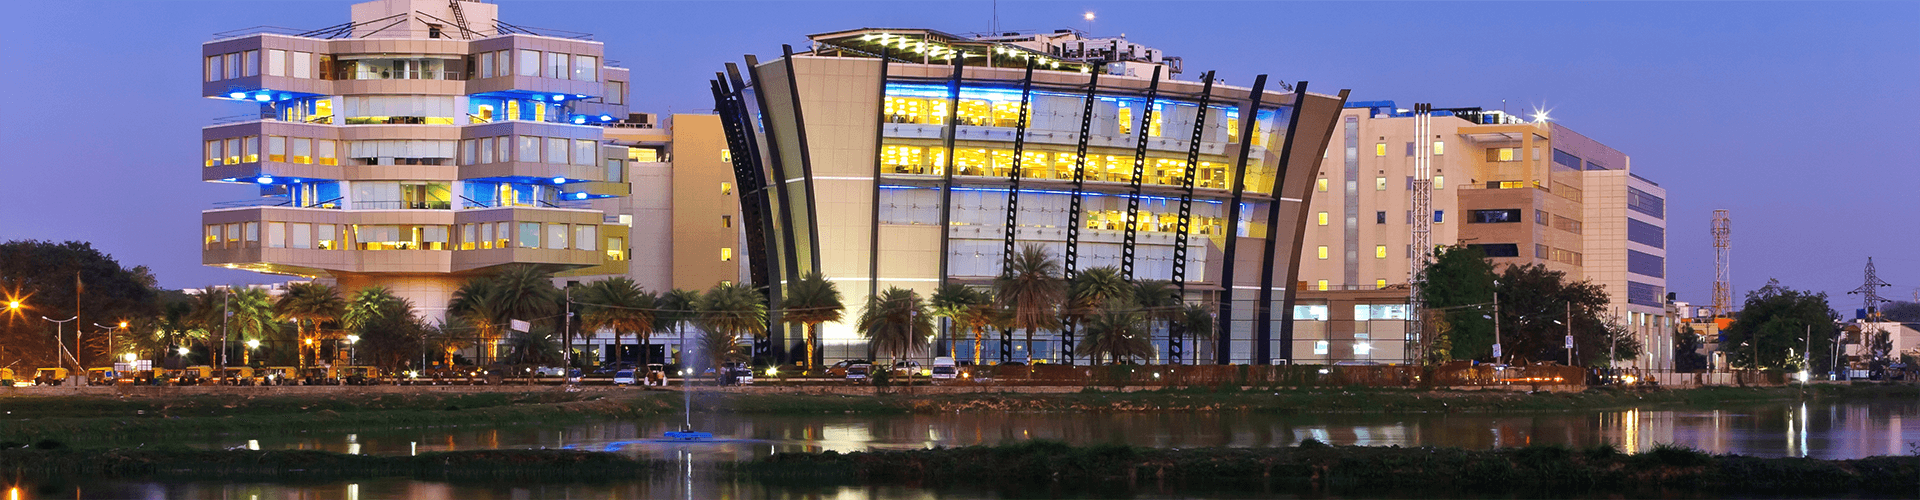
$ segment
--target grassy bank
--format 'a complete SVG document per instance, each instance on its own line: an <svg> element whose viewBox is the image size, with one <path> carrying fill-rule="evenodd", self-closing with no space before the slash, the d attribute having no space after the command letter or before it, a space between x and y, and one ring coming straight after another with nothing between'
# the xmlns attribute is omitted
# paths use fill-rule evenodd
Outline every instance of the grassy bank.
<svg viewBox="0 0 1920 500"><path fill-rule="evenodd" d="M1579 449L1548 447L1475 451L1461 449L1334 447L1308 442L1293 448L1168 450L1115 446L1075 447L1053 442L1029 442L1016 445L856 453L787 453L745 462L723 462L705 470L740 479L803 487L903 485L943 490L986 490L1020 497L1057 493L1125 495L1153 491L1205 492L1376 493L1558 494L1592 492L1626 495L1760 493L1771 495L1902 495L1920 492L1920 455L1832 461L1811 459L1716 456L1689 449L1661 447L1639 455L1622 455L1610 447ZM637 460L614 454L558 450L476 451L386 457L300 451L81 450L0 449L0 469L26 479L118 478L165 478L194 480L283 481L401 477L435 480L479 479L551 483L645 478L678 471L670 462Z"/></svg>
<svg viewBox="0 0 1920 500"><path fill-rule="evenodd" d="M305 396L225 396L203 395L112 397L108 396L0 397L0 441L32 442L43 439L79 442L100 442L172 432L295 432L335 429L374 429L534 422L553 424L612 418L645 418L682 412L682 398L678 392L646 391L568 393L552 389L525 393L435 394L342 394ZM990 393L921 395L903 394L863 396L750 393L696 393L694 410L752 414L880 414L990 412L1240 411L1274 413L1357 412L1394 413L1441 412L1535 412L1588 411L1635 407L1708 407L1773 401L1812 400L1920 400L1920 386L1841 386L1797 388L1714 388L1642 391L1597 389L1579 393L1524 393L1501 391L1425 391L1380 389L1242 390L1183 389L1133 392L1087 391L1063 394Z"/></svg>

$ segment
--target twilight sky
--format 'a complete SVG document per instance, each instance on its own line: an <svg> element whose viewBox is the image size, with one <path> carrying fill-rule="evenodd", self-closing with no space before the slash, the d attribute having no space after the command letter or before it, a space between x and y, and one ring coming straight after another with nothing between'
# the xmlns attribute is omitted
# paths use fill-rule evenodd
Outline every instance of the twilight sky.
<svg viewBox="0 0 1920 500"><path fill-rule="evenodd" d="M1189 78L1212 69L1232 84L1247 85L1261 72L1284 81L1308 80L1316 92L1353 88L1352 100L1430 101L1440 107L1549 108L1556 121L1631 155L1635 172L1668 188L1669 288L1691 303L1709 302L1714 261L1708 229L1712 209L1730 209L1734 220L1733 278L1737 295L1777 278L1790 287L1829 292L1841 312L1860 307L1846 292L1860 285L1862 265L1873 256L1890 297L1910 301L1920 289L1920 237L1912 222L1920 164L1920 2L1602 3L1134 2L1077 0L1057 2L999 1L1001 31L1088 28L1082 13L1097 12L1096 35L1120 35L1184 58ZM198 97L199 45L216 32L265 25L312 29L346 22L351 1L9 1L11 25L0 33L0 146L0 239L87 240L127 265L149 265L167 288L271 282L285 278L200 266L198 213L215 202L250 198L250 188L199 183L199 127L252 107ZM588 32L607 44L607 58L633 70L632 99L635 111L706 113L713 107L705 84L713 72L749 53L773 58L783 42L805 47L805 34L861 27L927 27L960 34L991 29L992 2L665 2L501 0L502 19L523 26Z"/></svg>

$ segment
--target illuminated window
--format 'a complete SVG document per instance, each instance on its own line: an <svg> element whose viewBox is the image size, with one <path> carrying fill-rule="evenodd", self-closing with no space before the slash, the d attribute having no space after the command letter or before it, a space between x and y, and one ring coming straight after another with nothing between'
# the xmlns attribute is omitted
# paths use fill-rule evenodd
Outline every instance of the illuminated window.
<svg viewBox="0 0 1920 500"><path fill-rule="evenodd" d="M1325 291L1329 289L1329 284L1328 280L1322 279L1317 281L1317 288L1321 291Z"/></svg>
<svg viewBox="0 0 1920 500"><path fill-rule="evenodd" d="M315 139L315 155L317 159L317 164L324 165L338 165L338 158L337 141L331 140L323 140Z"/></svg>
<svg viewBox="0 0 1920 500"><path fill-rule="evenodd" d="M1433 155L1443 155L1445 151L1444 142L1442 141L1434 141L1433 146Z"/></svg>
<svg viewBox="0 0 1920 500"><path fill-rule="evenodd" d="M205 166L209 167L223 164L224 155L223 154L223 141L219 140L204 141L206 146L204 158Z"/></svg>
<svg viewBox="0 0 1920 500"><path fill-rule="evenodd" d="M1433 189L1444 189L1445 182L1444 175L1437 175L1432 178L1433 184Z"/></svg>
<svg viewBox="0 0 1920 500"><path fill-rule="evenodd" d="M1321 178L1316 181L1316 190L1320 192L1327 192L1329 187L1329 180L1325 178Z"/></svg>
<svg viewBox="0 0 1920 500"><path fill-rule="evenodd" d="M511 223L507 222L496 223L495 236L495 248L502 249L508 249L511 237ZM533 225L537 228L537 224ZM537 247L537 240L535 245Z"/></svg>
<svg viewBox="0 0 1920 500"><path fill-rule="evenodd" d="M1387 283L1385 279L1377 279L1375 283L1376 289L1384 289Z"/></svg>
<svg viewBox="0 0 1920 500"><path fill-rule="evenodd" d="M292 163L299 164L312 164L312 143L310 138L290 138Z"/></svg>
<svg viewBox="0 0 1920 500"><path fill-rule="evenodd" d="M477 242L477 224L461 224L461 237L457 250L472 250L476 248Z"/></svg>
<svg viewBox="0 0 1920 500"><path fill-rule="evenodd" d="M607 239L606 253L608 261L623 261L627 259L623 238L611 237Z"/></svg>
<svg viewBox="0 0 1920 500"><path fill-rule="evenodd" d="M229 138L224 141L225 145L226 163L231 165L240 163L243 152L240 138Z"/></svg>
<svg viewBox="0 0 1920 500"><path fill-rule="evenodd" d="M1376 177L1376 191L1382 191L1386 190L1387 184L1387 177Z"/></svg>
<svg viewBox="0 0 1920 500"><path fill-rule="evenodd" d="M1329 247L1323 245L1317 247L1317 258L1324 260L1329 258Z"/></svg>
<svg viewBox="0 0 1920 500"><path fill-rule="evenodd" d="M210 248L217 246L221 242L222 226L218 224L211 224L205 226L206 231L204 244Z"/></svg>
<svg viewBox="0 0 1920 500"><path fill-rule="evenodd" d="M1318 355L1325 355L1329 354L1330 341L1320 340L1322 341L1315 341L1313 354Z"/></svg>
<svg viewBox="0 0 1920 500"><path fill-rule="evenodd" d="M733 258L733 249L730 247L722 247L720 254L720 260L724 262L727 261L731 261Z"/></svg>
<svg viewBox="0 0 1920 500"><path fill-rule="evenodd" d="M723 228L733 228L731 215L722 215L721 218Z"/></svg>
<svg viewBox="0 0 1920 500"><path fill-rule="evenodd" d="M631 147L628 151L628 160L636 162L660 162L660 152L658 149L645 147Z"/></svg>
<svg viewBox="0 0 1920 500"><path fill-rule="evenodd" d="M1488 156L1487 161L1494 162L1507 162L1516 161L1516 155L1518 148L1493 148L1487 150Z"/></svg>
<svg viewBox="0 0 1920 500"><path fill-rule="evenodd" d="M1328 212L1317 212L1317 224L1321 226L1327 226L1329 223L1329 216Z"/></svg>
<svg viewBox="0 0 1920 500"><path fill-rule="evenodd" d="M731 195L733 191L731 182L721 182L720 185L722 195Z"/></svg>
<svg viewBox="0 0 1920 500"><path fill-rule="evenodd" d="M1386 143L1376 143L1376 157L1382 157L1386 156L1387 147Z"/></svg>
<svg viewBox="0 0 1920 500"><path fill-rule="evenodd" d="M259 162L259 136L247 136L243 139L244 147L244 156L243 161L248 162Z"/></svg>
<svg viewBox="0 0 1920 500"><path fill-rule="evenodd" d="M340 248L338 241L337 226L332 224L323 224L316 227L316 233L315 237L316 243L315 247L322 250L335 250Z"/></svg>
<svg viewBox="0 0 1920 500"><path fill-rule="evenodd" d="M475 247L478 249L491 249L495 247L494 228L494 223L482 223L476 225L478 234Z"/></svg>
<svg viewBox="0 0 1920 500"><path fill-rule="evenodd" d="M1382 259L1386 258L1387 254L1387 247L1384 245L1377 245L1375 254L1377 259Z"/></svg>
<svg viewBox="0 0 1920 500"><path fill-rule="evenodd" d="M241 225L237 223L229 223L225 225L226 241L231 243L240 241L240 231Z"/></svg>

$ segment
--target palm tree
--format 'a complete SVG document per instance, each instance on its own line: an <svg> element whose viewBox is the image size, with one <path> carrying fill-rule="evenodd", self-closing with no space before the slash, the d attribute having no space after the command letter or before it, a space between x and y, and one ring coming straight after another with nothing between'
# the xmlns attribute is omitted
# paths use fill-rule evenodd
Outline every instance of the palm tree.
<svg viewBox="0 0 1920 500"><path fill-rule="evenodd" d="M1187 304L1180 319L1186 335L1194 339L1196 344L1191 351L1194 355L1194 362L1198 364L1200 347L1214 338L1215 330L1215 319L1213 315L1213 308L1205 304Z"/></svg>
<svg viewBox="0 0 1920 500"><path fill-rule="evenodd" d="M195 335L209 352L208 364L224 367L224 353L226 336L225 321L229 303L230 290L208 286L200 293L194 295L189 313L186 317L186 325L200 334ZM216 341L221 342L218 348L213 347Z"/></svg>
<svg viewBox="0 0 1920 500"><path fill-rule="evenodd" d="M489 278L474 278L465 283L453 293L447 310L451 317L460 319L478 333L475 344L477 357L474 361L483 365L487 363L486 357L492 353L485 347L492 345L505 325L503 306L496 282ZM447 328L447 334L456 336L466 330Z"/></svg>
<svg viewBox="0 0 1920 500"><path fill-rule="evenodd" d="M981 331L992 323L996 311L992 306L992 297L988 292L954 283L950 283L940 287L931 298L930 305L935 316L949 318L956 328L962 328L974 335L974 350L975 364L979 363L981 343ZM957 339L950 334L948 353L957 353Z"/></svg>
<svg viewBox="0 0 1920 500"><path fill-rule="evenodd" d="M1138 358L1146 359L1152 355L1153 348L1147 337L1146 321L1142 312L1131 304L1111 303L1108 307L1088 316L1084 338L1076 349L1077 353L1090 357L1096 364L1104 357L1115 363Z"/></svg>
<svg viewBox="0 0 1920 500"><path fill-rule="evenodd" d="M1174 324L1182 319L1185 312L1185 307L1178 289L1174 287L1167 280L1144 279L1134 282L1134 302L1138 304L1147 325L1148 339L1151 340L1156 326L1165 323L1170 335Z"/></svg>
<svg viewBox="0 0 1920 500"><path fill-rule="evenodd" d="M655 310L657 299L655 295L642 289L637 283L627 277L616 277L588 284L582 295L584 310L582 327L589 330L610 329L615 334L614 351L618 357L622 334L633 333L638 337L638 343L644 347L648 338L655 332L656 320ZM642 347L641 367L649 361Z"/></svg>
<svg viewBox="0 0 1920 500"><path fill-rule="evenodd" d="M260 340L277 331L279 326L272 308L273 300L264 289L247 288L233 293L229 305L232 314L230 327L239 330L243 342L250 340ZM243 349L243 364L251 364L251 349Z"/></svg>
<svg viewBox="0 0 1920 500"><path fill-rule="evenodd" d="M702 330L697 341L700 350L706 354L706 359L710 364L709 366L718 371L725 363L743 361L748 357L744 354L739 352L741 345L739 335L712 330Z"/></svg>
<svg viewBox="0 0 1920 500"><path fill-rule="evenodd" d="M994 279L993 288L997 307L1011 312L1010 325L1025 330L1026 353L1033 353L1033 336L1036 331L1059 329L1058 307L1066 300L1066 287L1060 276L1061 268L1059 263L1046 253L1045 248L1037 244L1024 245L1005 272Z"/></svg>
<svg viewBox="0 0 1920 500"><path fill-rule="evenodd" d="M723 335L737 338L744 334L750 334L756 337L764 337L767 333L765 296L747 285L734 283L721 283L710 289L702 295L696 304L702 329L710 335ZM702 344L710 343L706 335L702 337ZM717 356L716 351L708 350L709 356Z"/></svg>
<svg viewBox="0 0 1920 500"><path fill-rule="evenodd" d="M555 316L562 300L562 292L553 286L551 273L541 271L536 265L510 265L493 278L500 310L504 315L501 319L502 324L513 319L531 322L542 321Z"/></svg>
<svg viewBox="0 0 1920 500"><path fill-rule="evenodd" d="M821 273L815 271L807 274L797 281L789 282L783 300L783 322L804 324L806 328L806 353L803 365L809 369L817 365L815 358L818 327L820 323L838 321L842 318L844 311L842 296L833 282L825 279Z"/></svg>
<svg viewBox="0 0 1920 500"><path fill-rule="evenodd" d="M1118 268L1111 266L1090 268L1074 277L1069 285L1070 293L1070 308L1064 316L1075 319L1084 319L1110 309L1117 309L1120 304L1131 305L1134 301L1135 286L1122 277Z"/></svg>
<svg viewBox="0 0 1920 500"><path fill-rule="evenodd" d="M674 289L661 295L656 303L655 330L659 332L670 331L678 332L680 336L680 347L683 352L681 363L686 364L684 357L688 345L686 341L684 328L686 324L697 319L696 305L701 295L697 291L682 289Z"/></svg>
<svg viewBox="0 0 1920 500"><path fill-rule="evenodd" d="M932 318L923 299L913 290L890 287L870 302L855 326L876 351L887 353L892 361L923 350L934 333Z"/></svg>
<svg viewBox="0 0 1920 500"><path fill-rule="evenodd" d="M315 283L296 283L289 287L286 294L274 305L274 311L281 320L291 320L296 326L296 349L300 353L298 365L303 368L307 365L306 348L312 341L307 335L307 325L311 325L317 330L319 324L326 321L335 321L344 313L346 304L334 287ZM315 353L316 361L318 352L316 348Z"/></svg>

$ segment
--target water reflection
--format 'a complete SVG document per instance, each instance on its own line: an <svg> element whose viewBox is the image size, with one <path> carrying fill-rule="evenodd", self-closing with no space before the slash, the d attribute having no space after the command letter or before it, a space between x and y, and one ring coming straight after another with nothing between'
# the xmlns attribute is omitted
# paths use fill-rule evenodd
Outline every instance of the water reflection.
<svg viewBox="0 0 1920 500"><path fill-rule="evenodd" d="M1834 459L1907 453L1906 443L1920 441L1920 403L1883 403L1852 404L1786 403L1707 410L1634 409L1580 414L1264 414L1233 412L1041 413L982 413L891 415L697 415L695 427L714 433L715 442L689 443L661 439L665 432L679 429L679 419L613 420L563 426L515 425L252 436L206 435L169 438L170 443L209 448L314 449L351 453L398 455L457 450L561 448L615 451L645 459L744 460L780 451L851 451L993 444L1043 438L1079 444L1120 443L1160 448L1289 446L1309 438L1333 444L1376 446L1444 446L1477 449L1553 444L1583 447L1609 442L1632 454L1671 442L1711 452L1763 456L1797 456Z"/></svg>

